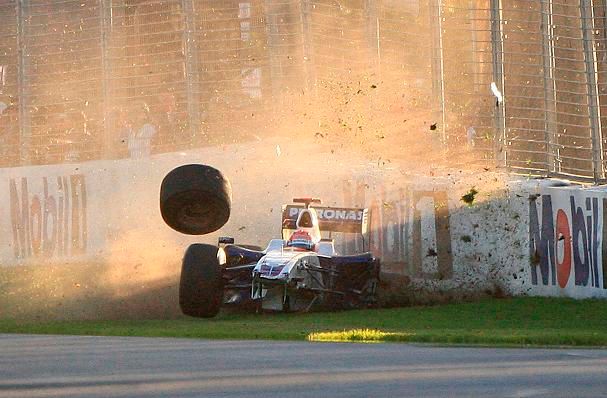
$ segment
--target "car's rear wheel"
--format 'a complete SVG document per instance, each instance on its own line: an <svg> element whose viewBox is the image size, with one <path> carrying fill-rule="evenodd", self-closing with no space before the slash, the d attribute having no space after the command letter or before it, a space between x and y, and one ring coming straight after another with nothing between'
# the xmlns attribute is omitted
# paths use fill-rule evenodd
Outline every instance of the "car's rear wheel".
<svg viewBox="0 0 607 398"><path fill-rule="evenodd" d="M222 250L215 246L203 244L192 244L187 249L183 259L180 283L179 296L179 302L181 310L187 316L207 318L216 316L220 310L223 299L223 283L221 263L225 261Z"/></svg>
<svg viewBox="0 0 607 398"><path fill-rule="evenodd" d="M199 235L210 233L219 229L228 221L231 209L231 186L227 178L218 170L210 166L197 164L191 164L178 167L168 173L162 181L160 195L160 208L163 219L170 227L184 234Z"/></svg>

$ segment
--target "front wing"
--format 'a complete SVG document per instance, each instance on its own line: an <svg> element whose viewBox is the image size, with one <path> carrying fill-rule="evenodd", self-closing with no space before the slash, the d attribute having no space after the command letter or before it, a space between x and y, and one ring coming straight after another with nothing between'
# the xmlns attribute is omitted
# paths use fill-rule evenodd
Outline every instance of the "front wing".
<svg viewBox="0 0 607 398"><path fill-rule="evenodd" d="M307 311L313 308L334 309L363 308L375 306L380 270L380 262L370 253L346 256L318 256L320 266L307 265L299 268L298 277L290 277L283 280L270 279L258 274L253 275L253 269L264 253L247 249L234 245L229 245L224 248L227 261L224 271L224 304L251 308L290 311ZM305 282L301 279L305 274Z"/></svg>

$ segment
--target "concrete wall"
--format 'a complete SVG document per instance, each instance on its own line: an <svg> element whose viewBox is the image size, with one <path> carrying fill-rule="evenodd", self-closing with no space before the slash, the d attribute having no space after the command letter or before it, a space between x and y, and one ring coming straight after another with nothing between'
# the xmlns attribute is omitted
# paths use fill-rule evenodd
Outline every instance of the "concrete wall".
<svg viewBox="0 0 607 398"><path fill-rule="evenodd" d="M383 260L384 270L408 276L409 283L406 287L414 297L435 299L437 295L446 299L481 294L522 294L577 297L607 297L605 229L607 193L604 189L554 185L559 182L544 180L525 180L491 172L447 173L440 177L407 176L397 171L364 164L353 167L344 159L332 159L296 174L287 173L290 155L297 147L276 147L231 146L229 156L216 149L156 156L148 160L123 160L72 165L29 167L0 170L0 264L5 267L38 266L75 262L108 263L119 252L147 251L154 247L166 248L164 255L179 260L187 244L198 241L215 242L219 235L234 236L238 242L263 246L280 232L280 206L296 196L320 196L327 205L366 206L371 208L371 231L369 243L372 251ZM158 193L161 180L174 166L199 161L220 168L232 181L234 193L233 215L227 225L219 232L203 237L187 237L171 230L162 221L158 207ZM338 249L350 252L363 249L361 240L339 238ZM471 203L465 204L461 198L473 188L478 192ZM261 155L262 150L276 152L276 156Z"/></svg>
<svg viewBox="0 0 607 398"><path fill-rule="evenodd" d="M541 185L536 194L529 198L529 274L530 292L538 295L582 297L607 297L607 226L605 222L607 215L607 189L599 187L584 188L562 186L558 187Z"/></svg>
<svg viewBox="0 0 607 398"><path fill-rule="evenodd" d="M146 245L155 245L150 239L179 247L179 259L186 244L199 241L216 242L219 235L234 236L238 242L264 246L270 239L280 235L282 203L290 203L293 197L308 195L324 197L327 205L337 205L341 200L341 191L334 188L342 186L346 177L337 162L329 161L309 168L305 163L294 173L284 173L297 147L263 146L250 144L160 155L142 160L95 161L76 165L57 165L0 169L0 264L4 266L35 265L41 262L105 261L105 257L124 237L140 230ZM233 207L231 219L221 231L202 237L192 237L178 234L163 223L159 209L159 191L162 178L175 167L187 163L204 163L218 168L228 176L233 186ZM321 173L324 168L332 169L332 173Z"/></svg>
<svg viewBox="0 0 607 398"><path fill-rule="evenodd" d="M376 254L384 259L385 268L410 276L414 294L423 299L429 295L444 294L447 298L473 295L481 293L572 297L576 298L607 297L607 223L603 222L607 214L607 190L601 187L586 187L570 185L558 180L530 180L491 173L458 173L445 179L412 177L410 183L393 184L389 177L381 182L381 187L366 200L373 210L375 222L371 245ZM473 188L478 191L473 204L465 204L461 198Z"/></svg>

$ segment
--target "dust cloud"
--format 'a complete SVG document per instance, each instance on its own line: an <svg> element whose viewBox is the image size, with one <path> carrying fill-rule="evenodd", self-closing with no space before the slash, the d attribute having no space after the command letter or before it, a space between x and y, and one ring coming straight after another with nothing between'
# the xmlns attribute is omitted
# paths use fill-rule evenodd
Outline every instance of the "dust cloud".
<svg viewBox="0 0 607 398"><path fill-rule="evenodd" d="M328 71L324 74L331 77L317 83L313 90L299 88L300 82L285 85L295 87L275 97L269 105L270 113L256 115L252 113L247 120L256 129L245 133L226 132L224 138L215 134L211 140L222 155L239 161L232 148L234 144L245 144L257 149L255 153L244 156L246 164L230 167L233 174L244 175L244 187L235 188L247 196L247 212L277 220L280 203L273 202L305 193L293 190L292 181L304 180L313 185L317 177L334 175L345 178L356 169L372 170L375 174L392 173L395 186L416 176L442 177L464 171L468 173L493 171L483 151L477 148L466 136L465 124L470 115L452 114L450 120L457 128L447 129L447 137L428 97L428 87L422 87L403 73L383 70L383 78L377 74L344 73L333 75ZM147 228L144 223L109 239L107 251L99 256L99 260L85 263L46 263L42 261L18 267L4 267L0 273L0 317L21 320L87 319L132 319L173 318L181 316L178 306L178 289L181 258L188 242L197 240L180 238L177 232ZM268 236L258 234L252 220L232 219L226 235L237 235L239 240L262 245ZM474 186L481 201L484 194L498 191L499 184L494 178L455 188L465 194ZM140 220L157 214L157 196L139 208ZM228 123L233 111L226 102L220 112ZM153 194L158 191L158 186L150 186L142 192ZM375 194L370 186L368 196Z"/></svg>
<svg viewBox="0 0 607 398"><path fill-rule="evenodd" d="M148 231L134 230L118 237L99 262L92 261L71 263L63 263L38 261L34 264L2 269L0 282L4 287L0 297L3 318L31 321L68 320L175 318L180 315L178 304L178 288L181 257L184 247L166 240Z"/></svg>

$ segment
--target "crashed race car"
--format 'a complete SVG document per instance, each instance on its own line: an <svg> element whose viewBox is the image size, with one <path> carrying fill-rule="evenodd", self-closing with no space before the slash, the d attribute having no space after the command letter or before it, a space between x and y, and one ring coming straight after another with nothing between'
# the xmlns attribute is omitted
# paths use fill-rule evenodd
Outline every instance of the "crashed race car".
<svg viewBox="0 0 607 398"><path fill-rule="evenodd" d="M307 311L315 308L336 309L365 308L375 306L381 263L369 252L352 255L341 255L336 252L332 234L337 233L355 234L360 240L364 249L367 243L368 209L351 208L317 207L319 199L293 199L294 204L284 205L282 211L282 239L272 239L265 249L234 244L234 238L220 237L218 245L194 244L189 246L183 258L179 294L179 303L183 314L195 317L215 317L223 305L259 311ZM161 209L167 224L182 232L196 234L218 229L223 223L208 224L209 211L192 202L202 199L208 200L219 186L222 195L218 201L229 214L230 187L226 179L216 170L201 169L202 165L189 165L176 169L178 173L166 177L161 191ZM213 179L216 188L209 190L202 183L194 189L183 181L176 183L182 177L200 176L202 172ZM173 184L164 184L167 180Z"/></svg>

